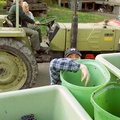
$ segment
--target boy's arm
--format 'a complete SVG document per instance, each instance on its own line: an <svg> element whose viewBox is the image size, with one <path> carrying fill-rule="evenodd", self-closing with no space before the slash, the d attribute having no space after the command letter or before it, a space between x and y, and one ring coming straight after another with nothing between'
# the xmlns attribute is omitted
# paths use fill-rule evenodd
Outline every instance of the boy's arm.
<svg viewBox="0 0 120 120"><path fill-rule="evenodd" d="M76 62L70 59L62 58L58 59L53 59L50 63L50 70L49 68L50 76L51 83L52 85L55 84L61 84L60 75L60 71L66 71L77 72L79 70L80 66L80 65L78 62L76 65Z"/></svg>
<svg viewBox="0 0 120 120"><path fill-rule="evenodd" d="M86 66L82 64L81 64L80 68L82 75L81 82L85 80L86 78L85 86L87 86L89 82L90 78L90 75L88 70Z"/></svg>
<svg viewBox="0 0 120 120"><path fill-rule="evenodd" d="M90 76L87 68L85 65L81 64L70 59L62 58L58 59L53 59L50 64L50 73L51 81L60 81L60 71L64 71L77 72L79 70L81 70L82 76L81 82L82 80L83 82L86 78L85 86L87 86L89 81Z"/></svg>
<svg viewBox="0 0 120 120"><path fill-rule="evenodd" d="M50 64L50 67L55 70L58 71L64 71L77 72L78 71L80 67L80 63L73 61L75 60L64 58L61 58L57 59L53 59Z"/></svg>

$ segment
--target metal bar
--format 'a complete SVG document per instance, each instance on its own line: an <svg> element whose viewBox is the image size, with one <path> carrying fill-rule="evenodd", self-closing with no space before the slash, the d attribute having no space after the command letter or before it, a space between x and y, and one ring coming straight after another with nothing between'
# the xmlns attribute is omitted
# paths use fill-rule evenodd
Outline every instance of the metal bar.
<svg viewBox="0 0 120 120"><path fill-rule="evenodd" d="M16 27L18 31L19 28L19 0L16 0Z"/></svg>
<svg viewBox="0 0 120 120"><path fill-rule="evenodd" d="M74 14L72 18L71 32L71 46L69 47L73 48L76 48L77 40L78 24L78 20L77 11L77 0L75 0L75 10Z"/></svg>

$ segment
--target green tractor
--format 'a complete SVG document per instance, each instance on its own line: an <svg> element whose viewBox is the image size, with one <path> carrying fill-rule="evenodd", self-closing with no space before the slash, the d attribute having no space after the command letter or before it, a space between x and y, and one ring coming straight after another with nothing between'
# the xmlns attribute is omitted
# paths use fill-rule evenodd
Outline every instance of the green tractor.
<svg viewBox="0 0 120 120"><path fill-rule="evenodd" d="M19 28L17 22L17 26L16 28L10 27L3 27L2 24L0 26L0 92L2 92L21 89L32 87L35 83L38 72L38 68L36 60L32 51L32 49L28 38L23 28ZM2 23L3 19L4 16L0 16L1 23Z"/></svg>
<svg viewBox="0 0 120 120"><path fill-rule="evenodd" d="M52 56L57 57L62 57L64 53L65 50L69 48L75 43L76 45L72 46L80 50L82 54L82 58L88 58L87 56L91 55L95 57L98 54L103 53L118 52L120 51L119 47L120 33L120 29L113 26L105 22L104 24L92 23L79 23L78 25L76 41L72 42L71 35L71 23L55 23L54 26L52 26L50 34L49 35L48 33L48 37L50 41L50 47ZM48 32L49 33L49 29Z"/></svg>
<svg viewBox="0 0 120 120"><path fill-rule="evenodd" d="M75 11L73 15L72 21L72 25L71 23L59 23L55 22L53 26L49 27L51 28L47 30L47 34L50 42L50 52L52 57L63 57L64 53L65 50L73 47L78 49L81 51L83 60L84 59L94 59L96 55L102 53L119 52L120 50L120 30L119 28L109 24L107 23L110 21L106 20L105 19L104 23L78 23L77 10L77 0L75 0Z"/></svg>
<svg viewBox="0 0 120 120"><path fill-rule="evenodd" d="M16 27L12 27L11 23L10 22L7 18L6 15L0 15L0 92L4 92L14 90L29 88L33 87L36 82L38 74L38 67L37 60L34 54L34 52L31 46L30 39L26 34L23 28L21 27L19 27L19 5L17 1L16 13ZM42 25L45 25L49 27L52 26L56 18L56 17L52 16L54 17L49 17L40 21L44 24L40 24ZM48 60L45 55L45 61ZM7 28L5 25L2 24L7 24ZM49 51L48 50L47 56L48 55ZM41 56L43 56L42 53ZM46 21L47 18L47 23Z"/></svg>
<svg viewBox="0 0 120 120"><path fill-rule="evenodd" d="M18 21L20 20L17 20L16 27L3 27L3 23L5 16L6 15L0 15L0 92L4 92L14 90L29 88L33 86L35 84L38 73L38 68L35 56L34 55L32 50L31 45L27 36L23 28L19 28L19 24ZM17 5L17 7L16 11L17 15L16 19L18 19L18 13L19 5Z"/></svg>

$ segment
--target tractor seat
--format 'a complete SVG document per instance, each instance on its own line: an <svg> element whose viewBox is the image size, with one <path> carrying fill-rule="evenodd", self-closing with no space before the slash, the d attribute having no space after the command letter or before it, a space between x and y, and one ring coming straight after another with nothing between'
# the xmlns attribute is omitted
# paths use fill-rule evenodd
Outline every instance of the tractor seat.
<svg viewBox="0 0 120 120"><path fill-rule="evenodd" d="M13 25L11 21L7 18L7 16L4 17L3 26L6 27L13 27Z"/></svg>

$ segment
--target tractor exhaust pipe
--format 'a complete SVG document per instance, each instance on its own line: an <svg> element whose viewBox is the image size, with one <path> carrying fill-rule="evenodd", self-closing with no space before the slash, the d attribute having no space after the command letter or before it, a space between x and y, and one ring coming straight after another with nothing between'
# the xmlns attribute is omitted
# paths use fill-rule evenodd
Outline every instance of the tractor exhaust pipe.
<svg viewBox="0 0 120 120"><path fill-rule="evenodd" d="M77 38L78 26L78 22L77 9L77 0L75 0L75 11L72 18L71 31L71 43L70 47L72 48L76 48Z"/></svg>

